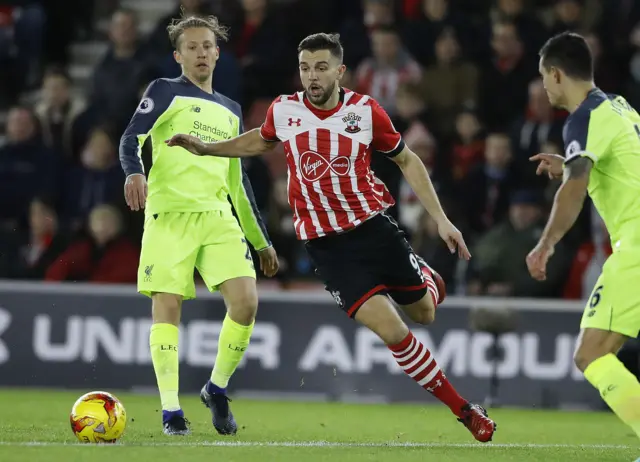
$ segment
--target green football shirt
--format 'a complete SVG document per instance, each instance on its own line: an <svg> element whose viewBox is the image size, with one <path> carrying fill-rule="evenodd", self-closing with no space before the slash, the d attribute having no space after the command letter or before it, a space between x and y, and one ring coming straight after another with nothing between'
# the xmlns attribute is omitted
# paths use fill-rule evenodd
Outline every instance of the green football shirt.
<svg viewBox="0 0 640 462"><path fill-rule="evenodd" d="M152 148L152 166L148 174L148 195L145 211L148 215L166 212L200 212L229 209L232 204L244 233L255 249L260 250L270 246L269 238L255 202L251 185L239 159L230 159L207 156L196 156L181 148L167 146L164 141L179 133L186 133L198 137L208 143L237 137L243 131L242 116L239 104L216 92L208 94L184 77L174 79L157 79L149 85L120 142L120 160L126 175L145 174L141 158L141 150L146 139L150 136Z"/></svg>
<svg viewBox="0 0 640 462"><path fill-rule="evenodd" d="M592 160L594 164L590 174L588 192L596 208L607 226L614 248L629 247L639 247L640 240L640 116L623 97L616 95L608 95L598 89L593 89L586 99L566 121L563 134L565 146L565 165L578 157L586 157Z"/></svg>

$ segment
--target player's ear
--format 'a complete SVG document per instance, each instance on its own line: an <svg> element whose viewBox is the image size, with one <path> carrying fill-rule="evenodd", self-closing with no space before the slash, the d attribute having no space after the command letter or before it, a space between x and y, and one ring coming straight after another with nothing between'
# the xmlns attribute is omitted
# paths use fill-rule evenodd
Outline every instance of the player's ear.
<svg viewBox="0 0 640 462"><path fill-rule="evenodd" d="M173 55L176 62L181 65L183 64L182 61L182 57L178 50L174 50Z"/></svg>
<svg viewBox="0 0 640 462"><path fill-rule="evenodd" d="M215 61L217 61L219 59L220 55L220 47L218 46L216 46L216 54Z"/></svg>
<svg viewBox="0 0 640 462"><path fill-rule="evenodd" d="M562 79L561 73L559 69L554 67L551 70L553 77L554 81L556 84L560 84Z"/></svg>
<svg viewBox="0 0 640 462"><path fill-rule="evenodd" d="M339 80L341 80L344 75L346 71L346 65L342 64L340 64L337 69L338 73L337 78Z"/></svg>

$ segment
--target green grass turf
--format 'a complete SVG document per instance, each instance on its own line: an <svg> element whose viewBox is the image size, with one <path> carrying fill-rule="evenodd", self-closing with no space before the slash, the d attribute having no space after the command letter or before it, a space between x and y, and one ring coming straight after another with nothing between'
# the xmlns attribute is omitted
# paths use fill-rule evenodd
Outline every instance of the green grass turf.
<svg viewBox="0 0 640 462"><path fill-rule="evenodd" d="M382 405L283 402L236 400L231 404L241 429L236 437L220 437L212 429L209 411L200 404L197 396L184 396L181 403L192 424L193 435L186 437L166 437L161 433L159 400L156 396L115 393L126 407L129 419L125 435L118 445L86 445L78 443L69 426L68 414L75 399L83 393L73 392L9 390L0 390L0 461L102 462L151 461L297 462L334 461L344 462L367 461L483 461L499 462L506 461L635 461L640 455L638 438L611 413L595 413L497 409L489 412L500 426L492 444L478 444L444 406Z"/></svg>

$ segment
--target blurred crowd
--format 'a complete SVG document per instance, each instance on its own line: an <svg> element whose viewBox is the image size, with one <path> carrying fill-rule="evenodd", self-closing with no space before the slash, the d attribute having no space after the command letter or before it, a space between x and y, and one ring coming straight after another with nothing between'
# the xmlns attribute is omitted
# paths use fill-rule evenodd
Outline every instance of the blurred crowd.
<svg viewBox="0 0 640 462"><path fill-rule="evenodd" d="M187 14L215 14L230 28L231 40L220 44L222 53L214 75L214 88L242 104L247 130L259 126L273 97L298 90L296 45L303 36L320 31L341 33L348 70L342 86L371 95L382 104L411 148L422 157L450 217L464 232L474 257L467 266L450 255L438 236L436 224L426 215L395 165L378 154L371 165L398 201L392 211L416 249L445 278L452 292L478 295L585 298L610 250L606 229L589 201L568 237L558 245L545 283L533 282L523 261L542 231L558 183L538 176L527 158L539 152L563 153L562 128L567 114L550 106L538 75L538 49L548 37L568 29L585 34L594 53L596 82L605 92L622 93L633 105L640 108L640 1L623 0L175 0L174 9L144 34L139 24L152 1L80 0L0 0L0 110L5 114L0 147L0 277L11 278L125 283L135 281L142 217L126 210L122 193L124 178L117 156L119 138L149 81L159 77L175 77L180 74L165 30L182 7ZM281 148L264 157L251 159L245 164L264 218L283 263L279 281L286 288L296 281L314 278L302 245L296 241L287 202L285 162ZM73 78L74 46L99 42L107 43L84 87ZM149 152L142 157L150 168Z"/></svg>

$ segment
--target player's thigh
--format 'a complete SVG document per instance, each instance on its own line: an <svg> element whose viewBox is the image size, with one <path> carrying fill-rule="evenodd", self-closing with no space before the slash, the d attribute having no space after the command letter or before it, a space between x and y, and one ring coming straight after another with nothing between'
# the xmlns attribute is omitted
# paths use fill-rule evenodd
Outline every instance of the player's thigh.
<svg viewBox="0 0 640 462"><path fill-rule="evenodd" d="M640 330L640 292L636 289L640 279L640 255L635 254L613 253L605 263L602 273L595 285L584 311L581 323L581 329L591 328L618 333L628 337L636 338Z"/></svg>
<svg viewBox="0 0 640 462"><path fill-rule="evenodd" d="M200 248L196 261L196 267L210 291L216 291L222 283L228 280L244 277L255 279L256 275L250 249L239 225L234 217L212 212L207 219L207 236L204 240L204 245Z"/></svg>
<svg viewBox="0 0 640 462"><path fill-rule="evenodd" d="M381 255L378 271L388 289L390 297L399 305L409 312L420 310L434 309L433 303L427 293L428 282L422 270L421 260L415 252L401 231L397 230L390 233L386 240L386 246Z"/></svg>
<svg viewBox="0 0 640 462"><path fill-rule="evenodd" d="M327 291L331 294L339 308L345 312L348 316L353 318L364 303L377 294L386 294L386 287L376 279L375 274L371 272L371 267L361 258L357 249L350 250L344 247L333 247L318 243L308 242L305 247L315 269L316 274L323 282Z"/></svg>
<svg viewBox="0 0 640 462"><path fill-rule="evenodd" d="M406 338L409 329L387 296L379 295L373 296L363 303L355 315L355 320L367 327L375 333L388 345L396 345Z"/></svg>
<svg viewBox="0 0 640 462"><path fill-rule="evenodd" d="M146 217L144 228L138 274L138 291L150 297L152 293L167 293L181 295L185 300L195 297L194 277L194 269L200 243L200 238L196 224L198 218L197 214L185 213L161 213Z"/></svg>

